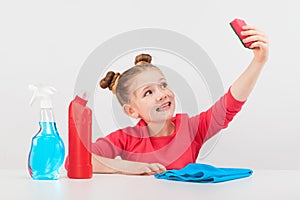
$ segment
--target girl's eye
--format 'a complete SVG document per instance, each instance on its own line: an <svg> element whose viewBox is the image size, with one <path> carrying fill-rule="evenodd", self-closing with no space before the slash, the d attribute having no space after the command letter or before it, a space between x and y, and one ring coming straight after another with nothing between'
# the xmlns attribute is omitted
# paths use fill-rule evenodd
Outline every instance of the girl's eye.
<svg viewBox="0 0 300 200"><path fill-rule="evenodd" d="M151 95L152 93L152 91L151 90L147 90L144 95L145 96Z"/></svg>
<svg viewBox="0 0 300 200"><path fill-rule="evenodd" d="M168 86L169 85L165 82L161 83L161 85L162 88L167 88Z"/></svg>

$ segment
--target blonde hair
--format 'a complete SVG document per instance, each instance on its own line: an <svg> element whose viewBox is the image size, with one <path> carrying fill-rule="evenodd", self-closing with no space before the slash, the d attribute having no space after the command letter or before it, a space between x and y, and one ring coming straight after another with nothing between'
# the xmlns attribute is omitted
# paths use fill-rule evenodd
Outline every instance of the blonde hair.
<svg viewBox="0 0 300 200"><path fill-rule="evenodd" d="M101 80L99 84L101 88L105 89L108 88L116 95L119 102L122 106L127 103L129 103L131 94L130 87L131 86L135 76L147 70L153 69L158 70L162 73L160 69L157 67L151 64L152 59L151 55L147 54L140 54L135 57L134 66L128 69L121 74L120 73L111 71L107 72L106 76L102 79Z"/></svg>

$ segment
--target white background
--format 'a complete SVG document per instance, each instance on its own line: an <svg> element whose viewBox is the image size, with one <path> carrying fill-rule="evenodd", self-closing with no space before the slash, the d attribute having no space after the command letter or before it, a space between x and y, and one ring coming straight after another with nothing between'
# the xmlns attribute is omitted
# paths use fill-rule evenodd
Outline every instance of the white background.
<svg viewBox="0 0 300 200"><path fill-rule="evenodd" d="M252 52L246 49L241 45L228 24L231 20L237 17L245 19L249 24L257 26L269 35L270 41L270 53L269 60L261 75L255 88L243 109L223 133L221 139L212 153L205 159L201 161L217 165L254 168L259 169L300 169L300 161L299 157L300 147L299 142L300 138L299 107L300 97L299 89L300 83L299 49L300 41L300 16L297 5L297 1L263 1L259 0L245 1L236 0L218 1L214 0L206 1L163 1L159 0L145 1L138 0L116 1L61 0L57 1L12 0L0 2L0 92L1 96L0 147L1 168L9 168L26 169L28 154L32 137L38 130L38 114L37 105L30 107L29 102L32 93L28 90L28 83L43 83L50 84L58 89L58 93L54 96L55 115L61 137L67 142L67 107L73 96L74 87L78 73L83 63L92 51L104 42L114 36L124 32L140 28L161 28L175 31L189 37L201 46L208 54L216 65L226 90L248 64L252 58Z"/></svg>

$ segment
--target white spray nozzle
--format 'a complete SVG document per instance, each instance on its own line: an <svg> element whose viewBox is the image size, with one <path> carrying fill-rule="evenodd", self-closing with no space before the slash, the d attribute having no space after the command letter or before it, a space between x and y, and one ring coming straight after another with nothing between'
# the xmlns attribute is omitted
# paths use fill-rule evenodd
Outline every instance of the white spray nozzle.
<svg viewBox="0 0 300 200"><path fill-rule="evenodd" d="M30 105L32 105L34 101L38 98L40 99L40 107L43 108L52 108L51 94L52 96L56 91L56 89L54 87L50 86L39 85L35 85L31 84L30 86L29 84L29 89L33 91L33 95L30 101Z"/></svg>

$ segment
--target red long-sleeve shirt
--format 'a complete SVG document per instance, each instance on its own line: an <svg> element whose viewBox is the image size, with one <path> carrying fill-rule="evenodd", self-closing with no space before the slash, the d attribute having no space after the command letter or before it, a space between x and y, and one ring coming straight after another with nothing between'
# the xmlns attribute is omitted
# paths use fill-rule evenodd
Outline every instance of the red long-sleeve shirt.
<svg viewBox="0 0 300 200"><path fill-rule="evenodd" d="M103 157L112 158L119 156L123 159L140 162L155 163L161 163L168 169L179 169L190 163L195 162L199 153L202 144L221 130L221 129L226 128L235 115L241 110L242 106L245 102L241 102L235 99L234 98L229 90L225 95L220 98L217 102L206 111L190 118L187 114L178 114L170 120L175 124L175 131L170 136L152 137L149 136L146 122L141 119L136 126L123 128L111 133L103 138L99 138L96 142L92 144L92 149L93 153Z"/></svg>

